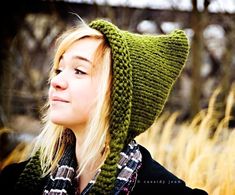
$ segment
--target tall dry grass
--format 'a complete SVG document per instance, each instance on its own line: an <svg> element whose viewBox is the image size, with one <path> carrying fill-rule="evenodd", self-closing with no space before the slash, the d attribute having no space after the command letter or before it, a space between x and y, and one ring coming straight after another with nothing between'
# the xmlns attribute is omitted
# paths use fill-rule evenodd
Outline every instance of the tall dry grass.
<svg viewBox="0 0 235 195"><path fill-rule="evenodd" d="M168 114L163 114L148 131L135 138L138 142L148 148L154 159L158 161L169 170L179 177L186 181L187 185L193 188L200 188L206 190L211 195L235 195L235 129L229 129L228 122L231 117L231 112L235 99L235 86L233 86L227 100L226 107L224 113L225 117L220 119L221 114L216 109L218 105L216 100L219 94L219 90L216 89L210 100L208 109L201 111L193 120L188 122L176 123L178 113Z"/></svg>

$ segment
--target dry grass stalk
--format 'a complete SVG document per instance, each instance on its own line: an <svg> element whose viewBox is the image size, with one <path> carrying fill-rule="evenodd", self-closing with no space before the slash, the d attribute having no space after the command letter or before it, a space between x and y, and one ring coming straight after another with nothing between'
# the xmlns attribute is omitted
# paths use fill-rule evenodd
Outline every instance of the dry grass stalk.
<svg viewBox="0 0 235 195"><path fill-rule="evenodd" d="M220 114L216 109L216 99L220 92L220 90L216 90L212 96L209 104L208 109L201 111L192 121L179 124L176 123L178 113L168 114L163 114L146 133L141 134L136 140L150 150L153 157L155 159L179 177L186 181L187 185L194 188L201 188L206 190L211 195L234 195L235 193L235 129L228 129L228 122L231 117L232 108L235 102L235 86L233 86L227 100L225 111L225 117L221 120L219 118Z"/></svg>

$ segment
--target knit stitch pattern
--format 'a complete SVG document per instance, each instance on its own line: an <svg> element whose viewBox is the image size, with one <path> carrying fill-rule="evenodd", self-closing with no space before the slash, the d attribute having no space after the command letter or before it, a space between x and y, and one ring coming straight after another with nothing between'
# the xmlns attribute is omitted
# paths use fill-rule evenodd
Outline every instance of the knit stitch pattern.
<svg viewBox="0 0 235 195"><path fill-rule="evenodd" d="M110 132L111 136L110 147L110 153L101 169L102 170L92 189L92 194L111 194L116 178L117 164L119 158L119 154L125 145L131 141L135 137L148 129L161 112L172 88L176 80L181 72L187 58L189 49L188 40L183 30L177 30L167 35L140 35L121 30L111 23L104 20L99 19L92 22L89 26L99 31L106 37L111 48L113 65L112 70L111 108L110 123Z"/></svg>
<svg viewBox="0 0 235 195"><path fill-rule="evenodd" d="M96 28L104 34L109 41L110 47L111 47L113 64L112 70L113 70L112 74L113 76L112 80L111 107L110 124L111 134L110 153L107 158L99 176L94 187L92 188L92 192L95 192L95 194L109 194L113 189L116 178L117 167L117 163L119 159L119 155L124 146L123 140L125 140L127 135L127 131L130 121L131 108L132 92L132 69L130 61L130 56L127 45L123 36L119 31L116 26L110 24L105 22L94 22L90 27Z"/></svg>
<svg viewBox="0 0 235 195"><path fill-rule="evenodd" d="M18 193L19 194L34 194L34 190L37 188L40 183L42 172L39 159L40 151L37 151L36 153L30 160L27 164L24 170L21 174L16 184L15 189ZM28 191L25 191L26 190Z"/></svg>

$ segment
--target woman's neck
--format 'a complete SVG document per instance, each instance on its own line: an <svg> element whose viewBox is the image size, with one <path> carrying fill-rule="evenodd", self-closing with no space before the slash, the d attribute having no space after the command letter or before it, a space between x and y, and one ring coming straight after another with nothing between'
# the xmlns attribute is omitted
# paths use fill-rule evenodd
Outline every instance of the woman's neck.
<svg viewBox="0 0 235 195"><path fill-rule="evenodd" d="M79 183L80 193L94 177L100 167L100 166L104 160L105 156L100 152L94 161L88 163L82 172L79 177ZM85 139L85 134L86 130L84 129L75 129L77 130L72 129L73 133L74 132L76 139L76 147L75 149L76 157L78 165L80 165L81 160L85 157L81 153L82 146Z"/></svg>
<svg viewBox="0 0 235 195"><path fill-rule="evenodd" d="M73 133L75 134L76 140L76 146L75 151L78 164L80 164L81 159L80 161L81 157L82 159L81 154L81 148L85 139L85 129L75 129L77 130L72 129Z"/></svg>
<svg viewBox="0 0 235 195"><path fill-rule="evenodd" d="M94 179L95 175L96 175L98 170L94 169L96 170L85 169L83 173L79 176L79 187L80 193L81 193L91 180Z"/></svg>
<svg viewBox="0 0 235 195"><path fill-rule="evenodd" d="M102 157L100 154L100 156L96 158L95 162L89 163L91 162L89 162L81 173L79 177L79 186L80 194L88 184L95 176L97 172L100 167L100 165L102 162ZM76 156L78 165L79 165L83 156L81 156L79 152L80 146L79 144L78 146L76 142Z"/></svg>

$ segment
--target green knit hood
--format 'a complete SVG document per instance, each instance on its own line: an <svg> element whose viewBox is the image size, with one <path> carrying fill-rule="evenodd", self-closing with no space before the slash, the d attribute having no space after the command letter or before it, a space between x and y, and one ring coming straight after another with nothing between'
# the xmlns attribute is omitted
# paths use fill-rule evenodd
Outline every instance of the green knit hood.
<svg viewBox="0 0 235 195"><path fill-rule="evenodd" d="M180 74L187 58L189 49L189 42L183 30L177 30L167 35L140 35L121 30L111 23L104 20L95 20L88 25L101 32L106 38L111 48L112 62L111 112L110 113L110 152L102 167L99 175L89 194L112 194L117 176L117 165L120 153L128 143L138 135L144 132L153 124L154 120L158 117L162 110L170 92L176 80ZM17 182L16 189L21 189L22 187L26 190L32 191L37 188L41 173L40 166L39 153L37 153L29 162Z"/></svg>
<svg viewBox="0 0 235 195"><path fill-rule="evenodd" d="M110 130L111 137L110 146L110 152L102 168L102 170L92 190L97 194L109 194L114 186L116 178L117 163L119 159L119 154L129 141L145 131L150 127L161 112L172 88L176 80L180 74L188 56L189 48L189 43L185 33L181 30L177 30L167 35L140 35L121 30L113 24L104 20L99 19L90 23L89 26L101 32L106 38L111 48L112 60L112 76Z"/></svg>

